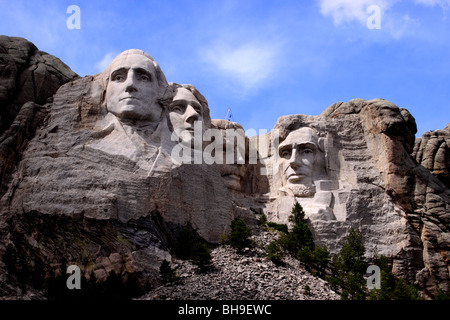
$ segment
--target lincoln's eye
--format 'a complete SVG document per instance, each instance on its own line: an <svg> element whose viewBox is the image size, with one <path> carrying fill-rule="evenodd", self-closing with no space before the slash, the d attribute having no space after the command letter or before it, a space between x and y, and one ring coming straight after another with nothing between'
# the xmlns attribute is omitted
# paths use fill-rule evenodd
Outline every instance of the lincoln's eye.
<svg viewBox="0 0 450 320"><path fill-rule="evenodd" d="M286 149L288 150L283 150L280 155L282 158L289 159L291 156L291 150L290 150Z"/></svg>

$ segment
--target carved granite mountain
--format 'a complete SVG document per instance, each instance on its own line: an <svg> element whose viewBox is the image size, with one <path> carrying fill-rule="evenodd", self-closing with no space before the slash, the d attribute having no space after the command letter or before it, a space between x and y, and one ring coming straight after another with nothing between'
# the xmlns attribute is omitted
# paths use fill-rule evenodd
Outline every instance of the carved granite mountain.
<svg viewBox="0 0 450 320"><path fill-rule="evenodd" d="M394 273L418 285L425 295L432 296L440 290L449 291L450 219L450 189L445 185L448 174L448 130L437 130L414 145L416 129L415 120L409 112L383 99L367 100L358 99L333 104L319 116L295 115L280 117L271 133L246 138L241 125L224 120L210 119L208 102L194 86L168 82L158 64L144 51L132 49L119 54L103 73L77 79L63 68L60 84L42 84L57 91L45 106L40 98L25 103L0 140L3 160L10 173L1 175L0 258L12 252L31 268L44 265L46 274L56 273L63 264L77 264L88 278L93 273L102 281L114 270L127 282L133 281L143 288L148 284L155 287L159 282L159 267L163 259L170 260L185 230L198 240L215 244L230 231L230 222L238 216L254 227L261 212L265 212L270 221L289 224L289 215L295 199L302 204L317 243L326 245L332 254L339 252L351 227L361 229L369 260L376 251L391 258ZM3 258L0 267L1 295L14 295ZM223 158L216 147L233 149L233 163L216 163L208 160ZM27 82L14 83L3 80L6 96L15 96ZM49 69L56 70L62 65L58 60ZM12 161L10 150L21 151ZM12 61L11 53L5 53L4 61ZM201 139L212 132L213 139ZM211 158L204 159L207 149Z"/></svg>

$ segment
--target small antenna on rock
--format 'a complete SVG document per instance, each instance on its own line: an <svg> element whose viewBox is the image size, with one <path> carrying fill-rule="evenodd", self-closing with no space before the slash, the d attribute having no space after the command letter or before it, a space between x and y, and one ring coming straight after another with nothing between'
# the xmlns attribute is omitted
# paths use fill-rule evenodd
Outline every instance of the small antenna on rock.
<svg viewBox="0 0 450 320"><path fill-rule="evenodd" d="M228 108L227 115L226 113L225 119L229 121L233 121L234 123L234 119L231 111L231 108Z"/></svg>

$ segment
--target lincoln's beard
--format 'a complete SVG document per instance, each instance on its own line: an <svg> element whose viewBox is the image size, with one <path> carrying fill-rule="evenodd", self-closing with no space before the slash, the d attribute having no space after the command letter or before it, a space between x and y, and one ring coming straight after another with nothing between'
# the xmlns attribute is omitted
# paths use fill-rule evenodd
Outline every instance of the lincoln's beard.
<svg viewBox="0 0 450 320"><path fill-rule="evenodd" d="M292 192L294 196L299 197L312 197L315 195L316 189L314 184L290 184L286 187Z"/></svg>

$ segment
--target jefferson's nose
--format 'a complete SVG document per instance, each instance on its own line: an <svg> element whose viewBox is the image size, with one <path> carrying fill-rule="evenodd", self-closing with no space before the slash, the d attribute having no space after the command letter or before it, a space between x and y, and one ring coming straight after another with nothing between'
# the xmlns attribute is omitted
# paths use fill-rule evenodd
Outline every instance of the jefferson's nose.
<svg viewBox="0 0 450 320"><path fill-rule="evenodd" d="M191 123L191 124L199 119L199 115L197 111L190 105L188 105L185 112L186 116L186 122Z"/></svg>

